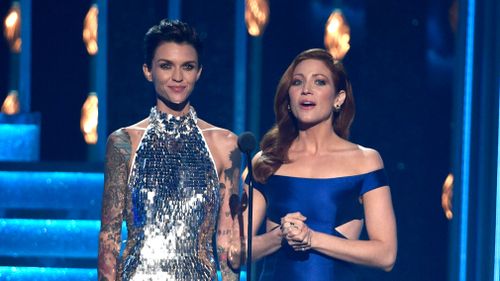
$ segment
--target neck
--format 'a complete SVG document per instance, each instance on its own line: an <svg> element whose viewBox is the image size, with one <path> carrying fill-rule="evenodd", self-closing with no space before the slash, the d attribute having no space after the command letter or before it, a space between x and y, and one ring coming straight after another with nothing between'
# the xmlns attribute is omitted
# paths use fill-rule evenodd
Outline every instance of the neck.
<svg viewBox="0 0 500 281"><path fill-rule="evenodd" d="M189 112L190 108L190 104L188 100L178 104L174 103L171 102L163 98L164 97L157 96L157 101L156 105L158 110L165 113L175 116L181 116L185 115Z"/></svg>
<svg viewBox="0 0 500 281"><path fill-rule="evenodd" d="M324 122L311 126L310 126L305 129L300 129L298 135L293 144L294 148L305 151L311 154L317 154L325 151L334 144L338 143L341 139L334 131L331 122Z"/></svg>

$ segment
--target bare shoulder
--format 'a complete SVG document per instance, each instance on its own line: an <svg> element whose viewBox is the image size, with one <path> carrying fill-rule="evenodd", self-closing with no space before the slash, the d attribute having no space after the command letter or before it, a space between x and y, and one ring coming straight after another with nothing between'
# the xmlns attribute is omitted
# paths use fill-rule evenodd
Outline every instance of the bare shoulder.
<svg viewBox="0 0 500 281"><path fill-rule="evenodd" d="M363 169L367 171L371 171L383 168L384 166L383 161L378 151L372 148L365 147L360 145L357 145L356 153L356 157L355 157L358 162L358 163L362 163Z"/></svg>
<svg viewBox="0 0 500 281"><path fill-rule="evenodd" d="M125 129L130 130L145 130L149 124L149 119L147 118L144 119L134 124L130 125L126 127L125 128Z"/></svg>
<svg viewBox="0 0 500 281"><path fill-rule="evenodd" d="M136 148L149 123L147 118L129 126L123 127L113 132L108 138L108 142L112 141L114 143L121 140L122 142L126 140L129 146Z"/></svg>
<svg viewBox="0 0 500 281"><path fill-rule="evenodd" d="M113 146L122 145L126 143L130 143L130 136L128 131L124 128L119 128L121 129L118 129L113 132L108 136L107 143L108 146L112 145Z"/></svg>
<svg viewBox="0 0 500 281"><path fill-rule="evenodd" d="M261 161L262 151L259 151L253 156L252 161L252 165L254 165L259 161Z"/></svg>
<svg viewBox="0 0 500 281"><path fill-rule="evenodd" d="M239 168L241 157L240 152L237 146L237 136L232 132L226 129L215 126L203 120L198 119L198 125L205 139L216 164L219 175L228 169L234 169Z"/></svg>
<svg viewBox="0 0 500 281"><path fill-rule="evenodd" d="M234 133L229 130L215 126L201 119L198 119L198 125L202 132L209 145L214 144L220 149L227 150L233 150L237 145L237 137Z"/></svg>
<svg viewBox="0 0 500 281"><path fill-rule="evenodd" d="M120 128L109 135L107 140L106 151L106 163L107 169L114 170L118 166L128 162L130 158L131 146L131 141L129 133L124 128Z"/></svg>
<svg viewBox="0 0 500 281"><path fill-rule="evenodd" d="M148 124L149 126L149 122L148 118L146 118L136 123L123 128L131 137L133 141L134 140L137 138L140 138L147 128Z"/></svg>

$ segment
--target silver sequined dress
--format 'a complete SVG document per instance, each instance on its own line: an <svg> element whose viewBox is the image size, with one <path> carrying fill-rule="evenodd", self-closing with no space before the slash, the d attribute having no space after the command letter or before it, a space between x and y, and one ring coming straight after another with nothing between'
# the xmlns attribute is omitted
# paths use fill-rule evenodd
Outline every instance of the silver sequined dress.
<svg viewBox="0 0 500 281"><path fill-rule="evenodd" d="M120 267L122 280L174 280L178 281L209 280L216 280L216 268L212 244L220 198L218 190L219 183L213 159L197 122L196 113L192 107L186 116L176 117L160 112L154 106L149 117L150 122L137 149L133 163L128 186L126 218L128 236Z"/></svg>

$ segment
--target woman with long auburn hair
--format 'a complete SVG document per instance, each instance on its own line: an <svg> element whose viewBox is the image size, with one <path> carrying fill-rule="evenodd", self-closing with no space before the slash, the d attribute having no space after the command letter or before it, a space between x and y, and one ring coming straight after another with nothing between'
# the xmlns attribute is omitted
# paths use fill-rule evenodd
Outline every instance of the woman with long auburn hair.
<svg viewBox="0 0 500 281"><path fill-rule="evenodd" d="M337 281L356 280L356 264L374 267L389 271L394 267L397 250L396 225L391 196L381 158L377 151L348 141L349 131L355 113L353 93L349 79L341 63L337 61L324 49L310 49L299 54L284 73L277 88L274 106L277 124L262 138L260 151L254 158L255 191L253 201L253 235L252 260L264 259L263 270L259 280L303 280L316 281L331 280ZM257 231L265 219L267 232L258 235ZM367 230L368 240L360 240L360 234L364 226Z"/></svg>

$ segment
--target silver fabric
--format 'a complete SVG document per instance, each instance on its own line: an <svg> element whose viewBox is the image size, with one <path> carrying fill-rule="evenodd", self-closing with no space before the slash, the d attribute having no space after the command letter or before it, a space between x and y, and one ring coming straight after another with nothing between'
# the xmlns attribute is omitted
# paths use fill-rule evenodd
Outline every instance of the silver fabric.
<svg viewBox="0 0 500 281"><path fill-rule="evenodd" d="M217 280L212 241L214 236L217 214L220 202L217 174L206 143L196 122L196 114L193 108L185 116L177 117L160 112L154 106L149 117L150 123L137 150L128 185L127 212L126 216L128 233L127 243L123 255L121 274L123 280L174 280L178 281L209 280Z"/></svg>

